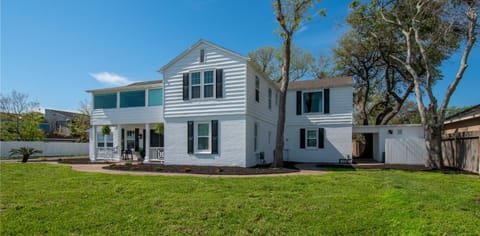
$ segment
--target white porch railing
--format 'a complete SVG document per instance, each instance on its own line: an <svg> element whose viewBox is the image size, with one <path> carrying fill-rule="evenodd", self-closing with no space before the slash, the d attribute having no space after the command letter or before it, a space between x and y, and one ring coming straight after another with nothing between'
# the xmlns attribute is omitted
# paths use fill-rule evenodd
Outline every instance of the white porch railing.
<svg viewBox="0 0 480 236"><path fill-rule="evenodd" d="M162 147L150 147L149 152L149 160L152 161L157 161L163 163L164 161L164 148Z"/></svg>
<svg viewBox="0 0 480 236"><path fill-rule="evenodd" d="M114 148L112 147L97 147L96 150L96 159L99 160L113 160L114 158Z"/></svg>

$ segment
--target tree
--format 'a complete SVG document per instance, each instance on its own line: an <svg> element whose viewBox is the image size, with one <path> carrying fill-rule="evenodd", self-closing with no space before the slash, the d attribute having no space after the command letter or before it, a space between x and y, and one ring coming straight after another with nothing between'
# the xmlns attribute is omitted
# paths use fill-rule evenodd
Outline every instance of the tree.
<svg viewBox="0 0 480 236"><path fill-rule="evenodd" d="M22 161L22 163L26 163L31 155L43 153L43 151L34 149L35 148L22 147L18 149L11 149L9 152L11 157L12 156L17 155L21 155L23 156Z"/></svg>
<svg viewBox="0 0 480 236"><path fill-rule="evenodd" d="M404 56L390 56L405 68L414 80L417 105L420 116L426 135L426 146L429 157L429 166L437 168L443 168L441 137L445 115L450 99L468 66L468 58L477 38L478 12L479 2L471 0L458 0L454 1L440 0L436 1L424 0L398 0L396 1L382 1L382 6L381 16L383 21L394 27L403 37L405 52ZM459 67L455 76L451 81L443 97L443 101L439 107L437 96L432 92L435 80L435 71L439 66L438 62L450 58L458 49L462 51ZM422 87L422 77L416 69L414 62L417 61L415 54L419 55L420 65L425 72L425 87ZM432 53L433 49L441 49L440 53ZM425 94L429 101L425 101Z"/></svg>
<svg viewBox="0 0 480 236"><path fill-rule="evenodd" d="M90 125L90 119L92 110L91 107L90 103L86 100L80 102L80 108L78 109L79 113L74 116L73 120L69 125L70 130L71 128L71 132L72 136L78 137L78 141L81 142L88 142L89 140L89 135L88 130L91 126Z"/></svg>
<svg viewBox="0 0 480 236"><path fill-rule="evenodd" d="M309 19L306 12L313 7L316 2L320 0L277 0L273 2L273 6L277 22L279 23L279 34L282 39L282 47L281 51L282 59L280 66L281 66L280 93L278 118L277 125L275 157L274 166L279 167L283 166L284 137L286 102L286 98L290 76L292 44L293 35L299 28L302 22Z"/></svg>
<svg viewBox="0 0 480 236"><path fill-rule="evenodd" d="M28 141L43 140L45 134L39 127L40 122L44 119L43 115L38 112L39 108L39 104L28 100L28 95L13 90L10 95L0 95L0 123L1 140L17 140Z"/></svg>
<svg viewBox="0 0 480 236"><path fill-rule="evenodd" d="M272 80L278 82L281 80L281 65L283 59L281 49L276 48L268 46L267 47L263 47L253 51L249 52L249 56L257 67L263 72ZM307 75L312 69L315 64L315 59L309 51L296 47L292 45L291 51L290 70L290 81L295 81Z"/></svg>

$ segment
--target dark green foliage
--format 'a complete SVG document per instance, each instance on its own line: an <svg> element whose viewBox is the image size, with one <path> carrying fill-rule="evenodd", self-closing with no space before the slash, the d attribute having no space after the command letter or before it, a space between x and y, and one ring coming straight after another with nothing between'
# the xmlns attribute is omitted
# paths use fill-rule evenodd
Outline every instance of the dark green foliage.
<svg viewBox="0 0 480 236"><path fill-rule="evenodd" d="M26 163L31 155L43 153L43 151L32 148L24 147L22 147L18 149L12 149L9 151L10 155L10 157L17 155L19 155L23 156L22 162L25 163Z"/></svg>

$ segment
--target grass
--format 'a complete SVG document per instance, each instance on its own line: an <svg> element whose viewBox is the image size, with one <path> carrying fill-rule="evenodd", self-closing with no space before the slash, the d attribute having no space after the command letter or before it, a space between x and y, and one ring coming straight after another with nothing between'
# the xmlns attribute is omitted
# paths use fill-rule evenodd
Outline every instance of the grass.
<svg viewBox="0 0 480 236"><path fill-rule="evenodd" d="M32 164L1 164L1 176L0 235L120 235L252 235L349 235L383 235L387 234L400 235L480 235L480 177L474 176L421 172L360 170L331 172L325 175L248 178L223 178L114 175L74 172L66 165Z"/></svg>

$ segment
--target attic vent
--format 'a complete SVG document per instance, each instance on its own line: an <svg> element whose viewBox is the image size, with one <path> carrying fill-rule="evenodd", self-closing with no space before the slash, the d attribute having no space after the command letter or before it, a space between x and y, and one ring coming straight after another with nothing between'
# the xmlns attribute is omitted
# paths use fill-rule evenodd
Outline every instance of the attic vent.
<svg viewBox="0 0 480 236"><path fill-rule="evenodd" d="M200 51L200 63L204 63L205 61L205 51L206 50L202 49Z"/></svg>

